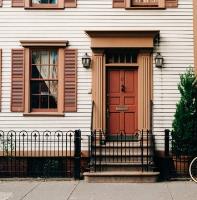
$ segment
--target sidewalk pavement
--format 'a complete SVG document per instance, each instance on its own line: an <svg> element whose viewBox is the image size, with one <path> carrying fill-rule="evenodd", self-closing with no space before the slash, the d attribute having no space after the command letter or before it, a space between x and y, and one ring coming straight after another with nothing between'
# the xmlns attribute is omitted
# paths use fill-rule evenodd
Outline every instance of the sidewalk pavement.
<svg viewBox="0 0 197 200"><path fill-rule="evenodd" d="M137 184L133 183L119 183L121 184L113 183L87 183L83 181L0 181L0 200L197 200L197 184L190 181L180 182L181 181L173 182L147 183L141 183Z"/></svg>

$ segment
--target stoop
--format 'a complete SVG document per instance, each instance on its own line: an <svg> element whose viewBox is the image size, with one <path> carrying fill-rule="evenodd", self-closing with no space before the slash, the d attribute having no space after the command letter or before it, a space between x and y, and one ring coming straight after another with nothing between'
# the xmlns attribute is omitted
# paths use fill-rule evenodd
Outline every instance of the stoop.
<svg viewBox="0 0 197 200"><path fill-rule="evenodd" d="M110 172L88 172L84 173L85 182L86 181L90 183L150 183L157 182L160 173L158 172L137 172L123 171L125 172L119 171L114 171Z"/></svg>

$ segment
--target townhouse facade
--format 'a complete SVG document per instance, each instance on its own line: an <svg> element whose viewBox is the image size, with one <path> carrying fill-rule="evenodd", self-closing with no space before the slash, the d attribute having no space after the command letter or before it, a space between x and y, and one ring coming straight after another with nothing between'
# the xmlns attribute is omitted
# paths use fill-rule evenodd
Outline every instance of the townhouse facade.
<svg viewBox="0 0 197 200"><path fill-rule="evenodd" d="M193 67L197 65L196 49L197 43L195 30L197 25L195 8L197 7L195 0L48 0L0 0L0 64L1 74L0 95L1 108L0 117L0 130L24 130L31 131L35 130L44 131L67 130L80 129L83 134L88 134L91 129L102 130L109 134L131 134L138 130L151 130L158 137L163 134L164 129L171 128L174 113L179 96L177 88L180 74L184 73L188 65ZM91 64L86 66L82 61L83 55L89 55ZM162 61L161 66L157 62ZM156 144L157 148L163 148ZM159 55L160 61L156 59Z"/></svg>

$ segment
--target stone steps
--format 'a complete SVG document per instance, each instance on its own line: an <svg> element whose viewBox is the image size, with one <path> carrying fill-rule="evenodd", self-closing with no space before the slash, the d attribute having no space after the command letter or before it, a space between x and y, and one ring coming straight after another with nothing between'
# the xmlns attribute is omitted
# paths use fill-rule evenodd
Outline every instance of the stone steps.
<svg viewBox="0 0 197 200"><path fill-rule="evenodd" d="M158 180L159 172L141 172L135 171L137 172L121 171L116 171L108 172L104 171L106 172L88 172L84 173L85 181L89 182L90 183L150 183L155 182Z"/></svg>
<svg viewBox="0 0 197 200"><path fill-rule="evenodd" d="M148 164L148 166L145 162L142 166L141 162L123 163L118 163L102 162L98 165L94 166L93 170L92 168L92 173L96 167L96 171L109 171L107 172L112 171L134 171L132 172L137 171L142 171L142 168L145 172L147 170L147 166L149 171L154 171L154 164Z"/></svg>
<svg viewBox="0 0 197 200"><path fill-rule="evenodd" d="M143 145L140 140L126 141L128 140L115 140L115 139L107 141L102 138L100 140L96 139L95 143L92 144L92 157L91 161L90 172L84 173L85 181L89 182L104 183L123 183L156 182L160 172L155 172L154 157L154 147L151 138L144 136ZM142 145L143 147L143 153L142 150ZM143 162L141 161L143 157Z"/></svg>
<svg viewBox="0 0 197 200"><path fill-rule="evenodd" d="M153 155L152 149L148 149L148 152L147 149L143 149L143 153L141 149L132 149L126 148L128 149L124 148L124 149L119 148L119 149L114 148L110 149L108 148L104 148L102 149L96 149L96 151L93 150L92 153L95 157L95 155L98 156L100 155L105 156L132 156L130 157L135 156L142 156L142 152L143 154L143 156L149 155Z"/></svg>

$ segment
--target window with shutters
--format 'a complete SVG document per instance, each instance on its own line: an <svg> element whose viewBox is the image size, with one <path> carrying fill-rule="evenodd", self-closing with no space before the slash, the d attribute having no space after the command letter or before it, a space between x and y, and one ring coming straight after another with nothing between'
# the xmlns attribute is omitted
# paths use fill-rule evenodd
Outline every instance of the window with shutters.
<svg viewBox="0 0 197 200"><path fill-rule="evenodd" d="M30 53L31 55L31 64L30 69L31 67L30 76L30 91L31 111L36 112L34 111L40 112L44 111L45 112L51 111L52 112L57 112L58 100L59 102L58 95L58 50L56 49L31 49Z"/></svg>
<svg viewBox="0 0 197 200"><path fill-rule="evenodd" d="M73 8L77 7L77 0L11 0L12 2L12 7L24 7L26 9L60 9L69 8ZM1 3L2 0L0 0Z"/></svg>
<svg viewBox="0 0 197 200"><path fill-rule="evenodd" d="M64 116L64 112L77 112L77 49L67 48L68 41L63 41L20 41L24 48L18 49L12 49L12 73L11 96L11 112L24 112L24 116L40 115L45 116Z"/></svg>
<svg viewBox="0 0 197 200"><path fill-rule="evenodd" d="M126 7L129 8L133 8L131 7L138 8L165 8L165 0L127 0L126 3Z"/></svg>
<svg viewBox="0 0 197 200"><path fill-rule="evenodd" d="M178 5L178 0L113 0L113 7L116 8L136 9L157 9L172 8L176 8Z"/></svg>
<svg viewBox="0 0 197 200"><path fill-rule="evenodd" d="M34 9L39 8L37 9L42 8L52 8L50 9L57 8L64 8L64 0L25 0L25 7L28 8L36 8Z"/></svg>

